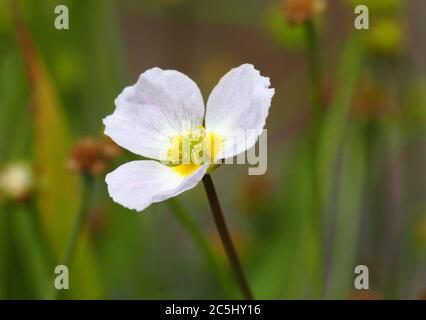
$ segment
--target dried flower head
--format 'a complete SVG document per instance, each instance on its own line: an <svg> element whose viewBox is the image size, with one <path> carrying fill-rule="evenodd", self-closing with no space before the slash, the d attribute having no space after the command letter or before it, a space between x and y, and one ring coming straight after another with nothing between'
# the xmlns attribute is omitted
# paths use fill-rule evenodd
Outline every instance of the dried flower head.
<svg viewBox="0 0 426 320"><path fill-rule="evenodd" d="M4 167L0 174L0 191L8 198L18 201L24 201L27 199L33 188L33 173L29 165L25 163L14 163Z"/></svg>
<svg viewBox="0 0 426 320"><path fill-rule="evenodd" d="M106 137L101 138L85 137L77 141L67 161L66 166L68 169L74 172L81 172L88 173L92 175L98 175L106 171L110 162L120 155L122 151L113 141Z"/></svg>
<svg viewBox="0 0 426 320"><path fill-rule="evenodd" d="M283 3L284 13L286 18L290 23L295 24L300 24L310 19L315 15L321 12L325 9L326 4L324 0L284 0Z"/></svg>

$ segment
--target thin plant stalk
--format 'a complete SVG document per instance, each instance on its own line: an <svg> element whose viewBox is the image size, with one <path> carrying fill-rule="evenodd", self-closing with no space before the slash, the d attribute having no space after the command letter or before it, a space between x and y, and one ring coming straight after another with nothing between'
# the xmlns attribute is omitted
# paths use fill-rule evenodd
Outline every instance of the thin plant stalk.
<svg viewBox="0 0 426 320"><path fill-rule="evenodd" d="M42 249L45 261L49 264L53 264L55 260L54 258L54 254L52 246L50 245L45 233L44 232L43 228L40 214L35 197L31 197L27 205L27 209L32 213L29 216L31 223L33 231L38 241L40 246Z"/></svg>
<svg viewBox="0 0 426 320"><path fill-rule="evenodd" d="M72 262L74 257L79 236L83 227L85 221L88 208L90 201L92 197L94 181L94 177L87 173L82 173L83 181L82 199L79 211L74 222L70 237L67 243L61 263L67 267ZM59 290L55 289L52 296L52 299L58 299Z"/></svg>
<svg viewBox="0 0 426 320"><path fill-rule="evenodd" d="M322 251L321 220L323 206L322 203L322 194L320 186L320 182L318 169L319 149L319 142L318 138L322 122L322 112L323 108L321 94L321 87L322 70L318 40L318 36L312 19L305 22L305 33L307 44L307 53L309 69L310 89L311 115L311 124L308 135L309 147L311 185L312 217L314 224L311 228L315 234L317 244L316 261L315 282L316 294L320 294L322 286L322 266L321 259Z"/></svg>
<svg viewBox="0 0 426 320"><path fill-rule="evenodd" d="M307 43L307 51L309 66L310 87L311 95L311 100L313 111L314 119L318 119L321 115L322 104L321 93L321 86L322 70L321 61L319 53L319 49L318 38L316 30L314 24L312 20L308 20L305 24L305 32Z"/></svg>
<svg viewBox="0 0 426 320"><path fill-rule="evenodd" d="M219 201L217 195L211 176L207 173L203 178L203 182L215 223L227 256L231 265L238 284L243 295L246 300L254 300L253 295L245 276L239 259L226 224Z"/></svg>
<svg viewBox="0 0 426 320"><path fill-rule="evenodd" d="M10 220L11 222L10 214L12 213L10 209L9 203L3 199L0 199L0 255L1 259L0 264L0 299L3 300L10 298L10 290L11 286L10 281L10 272L12 269L10 265L11 263L10 254L11 256L11 225Z"/></svg>
<svg viewBox="0 0 426 320"><path fill-rule="evenodd" d="M319 144L317 139L319 130L321 129L322 111L323 108L321 96L321 86L322 71L321 62L319 54L318 37L312 20L305 22L305 31L307 42L307 52L309 67L310 91L311 115L311 124L309 138L311 153L311 170L313 205L316 222L319 222L319 218L322 206L321 201L320 184L317 165L318 161Z"/></svg>

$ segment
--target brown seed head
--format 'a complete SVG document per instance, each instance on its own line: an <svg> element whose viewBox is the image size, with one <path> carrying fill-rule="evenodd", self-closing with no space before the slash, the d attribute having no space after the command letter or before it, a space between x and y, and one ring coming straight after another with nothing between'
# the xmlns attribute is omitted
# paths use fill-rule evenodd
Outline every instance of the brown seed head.
<svg viewBox="0 0 426 320"><path fill-rule="evenodd" d="M108 138L104 138L84 137L77 141L67 161L66 166L68 169L74 172L84 172L93 175L98 175L105 172L110 162L120 155L122 151L115 143Z"/></svg>
<svg viewBox="0 0 426 320"><path fill-rule="evenodd" d="M287 20L292 24L300 24L312 18L315 14L319 13L325 9L325 0L284 0L283 5L284 13Z"/></svg>

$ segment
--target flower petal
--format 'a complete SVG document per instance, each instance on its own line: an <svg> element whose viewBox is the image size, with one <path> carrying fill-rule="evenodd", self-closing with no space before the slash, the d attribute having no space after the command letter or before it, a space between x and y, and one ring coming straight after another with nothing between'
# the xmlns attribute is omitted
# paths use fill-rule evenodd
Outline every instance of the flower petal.
<svg viewBox="0 0 426 320"><path fill-rule="evenodd" d="M223 138L223 145L220 151L219 159L232 157L252 147L256 142L263 129L274 92L274 89L269 88L270 82L269 78L261 76L259 72L250 64L243 64L224 75L212 92L208 100L206 112L205 125L207 130L215 133Z"/></svg>
<svg viewBox="0 0 426 320"><path fill-rule="evenodd" d="M166 160L171 137L185 131L189 128L193 129L202 124L204 113L204 102L200 91L196 84L187 76L174 70L163 70L159 68L154 68L142 73L135 85L126 88L115 100L116 109L113 114L104 119L105 133L121 146L139 155L160 160Z"/></svg>
<svg viewBox="0 0 426 320"><path fill-rule="evenodd" d="M196 186L199 181L201 180L207 169L208 165L194 167L190 170L176 170L176 168L166 166L157 161L149 160L141 160L139 161L133 161L122 165L106 176L106 182L108 186L108 191L113 200L127 208L139 211L143 210L153 203L160 202L164 200L177 195Z"/></svg>

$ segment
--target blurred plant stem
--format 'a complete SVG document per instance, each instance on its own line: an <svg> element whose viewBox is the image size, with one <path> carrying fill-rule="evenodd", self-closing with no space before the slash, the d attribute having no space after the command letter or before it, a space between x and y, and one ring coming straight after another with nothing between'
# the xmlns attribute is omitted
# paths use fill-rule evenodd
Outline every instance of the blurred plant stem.
<svg viewBox="0 0 426 320"><path fill-rule="evenodd" d="M330 256L324 289L325 299L343 299L347 298L353 289L353 283L347 280L352 278L354 266L358 264L356 259L358 247L361 216L366 186L366 167L367 169L365 146L362 139L362 131L360 127L356 125L349 125L347 131L347 137L340 153L339 165L335 168L337 176L334 189L333 196L335 198L334 209L330 209L333 215L333 219L327 220L334 225L333 231L331 235L332 239L329 244Z"/></svg>
<svg viewBox="0 0 426 320"><path fill-rule="evenodd" d="M312 20L309 20L304 23L305 29L305 34L307 42L307 54L309 66L310 95L311 111L311 120L308 135L308 140L310 151L308 154L310 158L311 194L312 208L312 219L313 223L312 230L315 234L317 250L316 255L316 265L314 279L314 292L317 299L322 291L322 263L321 259L322 253L322 209L320 183L318 169L318 152L319 145L318 134L321 128L322 116L322 109L321 92L322 84L321 86L322 71L317 33L314 24Z"/></svg>
<svg viewBox="0 0 426 320"><path fill-rule="evenodd" d="M10 223L9 212L7 203L4 199L0 199L0 258L1 256L0 265L0 300L7 300L9 293L9 280L10 262L9 255L11 246L10 239Z"/></svg>
<svg viewBox="0 0 426 320"><path fill-rule="evenodd" d="M404 127L403 122L399 116L394 119L383 122L380 126L381 135L383 140L383 152L386 156L385 164L386 176L386 191L383 229L385 229L381 237L380 252L378 256L380 276L378 280L378 285L384 289L390 299L398 299L398 289L401 285L397 272L398 269L404 260L402 256L401 246L398 244L403 242L403 226L407 224L406 206L405 208L407 195L405 190L410 190L406 185L407 178L407 173L406 164L404 164ZM408 75L403 73L401 62L397 60L390 60L385 63L383 73L386 77L386 84L395 95L390 105L391 109L397 114L402 114L402 109L407 107L405 99L406 94L405 91Z"/></svg>
<svg viewBox="0 0 426 320"><path fill-rule="evenodd" d="M206 174L203 178L203 182L215 223L228 258L232 267L238 284L243 295L246 300L254 300L252 293L245 276L239 259L230 235L222 212L215 188L210 174Z"/></svg>
<svg viewBox="0 0 426 320"><path fill-rule="evenodd" d="M357 87L364 60L364 44L360 35L355 33L347 40L337 68L335 93L327 112L324 117L320 134L321 148L319 152L319 169L323 204L325 209L324 214L325 226L331 230L324 232L329 239L324 256L331 256L326 260L327 269L324 273L326 280L324 284L324 290L325 298L346 298L351 288L350 283L346 280L353 274L352 266L355 258L358 235L356 231L359 226L363 196L362 192L365 188L365 178L369 177L365 171L370 167L366 165L365 149L360 140L357 124L352 124L349 120L352 103Z"/></svg>
<svg viewBox="0 0 426 320"><path fill-rule="evenodd" d="M305 24L305 34L307 42L307 53L309 65L310 89L310 94L312 109L313 120L319 120L321 116L322 105L321 92L322 87L321 83L322 75L322 70L318 40L317 32L316 31L315 26L312 20L308 20Z"/></svg>
<svg viewBox="0 0 426 320"><path fill-rule="evenodd" d="M231 286L230 286L225 274L222 269L217 258L211 248L208 241L200 229L195 222L190 216L180 202L176 199L172 198L167 201L167 204L171 211L191 238L194 243L198 248L201 252L209 266L219 279L222 288L224 293L228 295L232 290Z"/></svg>
<svg viewBox="0 0 426 320"><path fill-rule="evenodd" d="M55 260L53 249L48 240L45 233L43 232L43 228L41 219L41 215L39 211L39 207L38 207L36 197L31 197L28 202L27 206L27 210L30 212L29 217L30 223L32 227L32 231L34 234L40 247L42 248L44 259L48 264L53 264Z"/></svg>
<svg viewBox="0 0 426 320"><path fill-rule="evenodd" d="M51 270L49 270L50 262L47 256L48 253L41 240L39 232L34 224L34 219L37 211L32 211L31 206L24 206L19 204L15 206L9 214L13 215L11 223L11 228L13 231L13 240L14 246L20 261L25 261L26 266L32 266L26 271L25 280L28 284L28 289L31 289L32 296L39 300L45 297L46 292L51 286L50 277L51 279ZM10 270L12 274L15 270ZM13 275L9 274L10 278ZM15 282L14 287L17 285Z"/></svg>
<svg viewBox="0 0 426 320"><path fill-rule="evenodd" d="M83 185L82 195L82 199L79 211L76 216L71 232L70 237L67 243L61 263L69 268L73 261L79 236L84 225L85 221L87 217L87 212L90 205L90 201L92 198L94 187L95 178L88 173L82 173ZM54 289L52 300L57 299L59 294L59 290Z"/></svg>

